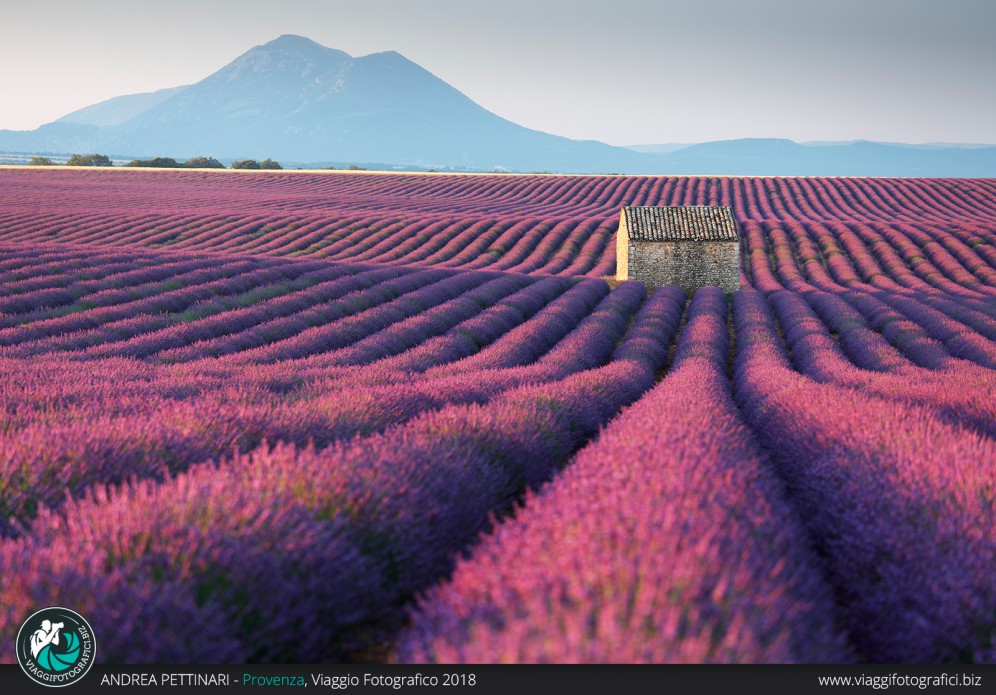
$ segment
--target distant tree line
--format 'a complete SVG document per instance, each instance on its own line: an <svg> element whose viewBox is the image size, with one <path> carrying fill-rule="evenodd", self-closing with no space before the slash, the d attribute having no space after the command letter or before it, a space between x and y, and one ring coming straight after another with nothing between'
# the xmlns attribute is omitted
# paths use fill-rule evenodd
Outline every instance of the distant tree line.
<svg viewBox="0 0 996 695"><path fill-rule="evenodd" d="M207 168L224 169L226 166L216 159L212 157L198 156L187 160L184 164L185 167L190 168Z"/></svg>
<svg viewBox="0 0 996 695"><path fill-rule="evenodd" d="M232 169L267 170L280 170L284 168L277 162L269 158L260 162L250 159L234 161L231 166Z"/></svg>
<svg viewBox="0 0 996 695"><path fill-rule="evenodd" d="M225 169L226 165L214 157L204 156L196 156L182 162L170 157L155 157L147 159L133 159L122 166L128 167L181 168L212 169ZM83 155L74 153L65 164L66 166L109 167L114 165L108 156L97 153ZM245 158L231 162L231 169L244 170L283 170L284 166L270 157L260 161ZM29 162L29 166L51 166L59 164L46 156L33 156ZM352 163L343 168L354 171L366 171L365 167ZM324 166L325 170L336 170L336 166ZM506 173L502 168L496 168L495 173ZM433 167L427 171L436 171Z"/></svg>
<svg viewBox="0 0 996 695"><path fill-rule="evenodd" d="M226 169L225 165L215 158L204 156L198 156L189 159L182 163L170 157L156 157L148 159L134 159L123 166L129 167L186 168L201 168ZM73 154L66 163L67 166L112 166L111 160L105 155L95 153L86 155ZM232 163L231 168L236 169L283 170L282 164L272 159L268 158L262 161L258 161L250 159L239 160ZM35 156L28 162L32 166L51 166L55 164L49 157Z"/></svg>
<svg viewBox="0 0 996 695"><path fill-rule="evenodd" d="M184 166L172 158L166 157L157 157L146 160L132 160L123 166L132 167L146 167L169 168L181 168Z"/></svg>
<svg viewBox="0 0 996 695"><path fill-rule="evenodd" d="M178 168L203 168L222 169L227 168L220 161L212 157L198 156L181 163L172 158L164 157L158 157L146 160L133 160L124 166L141 167ZM239 160L232 163L232 169L283 169L279 163L271 159L267 159L262 162L248 159L246 160Z"/></svg>
<svg viewBox="0 0 996 695"><path fill-rule="evenodd" d="M105 155L95 153L86 155L73 154L65 164L69 166L109 167L112 166L111 160Z"/></svg>

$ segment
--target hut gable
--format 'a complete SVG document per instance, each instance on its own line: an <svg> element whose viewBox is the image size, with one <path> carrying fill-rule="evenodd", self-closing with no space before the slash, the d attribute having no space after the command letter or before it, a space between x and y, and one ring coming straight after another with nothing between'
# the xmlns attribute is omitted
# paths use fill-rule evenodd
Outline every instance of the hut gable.
<svg viewBox="0 0 996 695"><path fill-rule="evenodd" d="M641 280L650 288L666 284L678 284L691 293L702 286L717 286L729 292L739 289L739 233L732 209L728 206L635 206L622 208L617 236L617 279Z"/></svg>

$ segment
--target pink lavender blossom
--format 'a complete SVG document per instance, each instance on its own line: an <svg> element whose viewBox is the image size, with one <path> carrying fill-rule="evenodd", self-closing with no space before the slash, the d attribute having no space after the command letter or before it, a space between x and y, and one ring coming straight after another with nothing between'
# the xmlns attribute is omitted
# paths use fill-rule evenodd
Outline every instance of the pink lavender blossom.
<svg viewBox="0 0 996 695"><path fill-rule="evenodd" d="M75 171L10 168L0 171L0 660L10 661L14 634L26 615L45 605L68 604L92 618L100 637L100 659L126 662L336 661L390 648L399 661L949 662L994 660L993 462L996 458L996 183L992 180L598 176L434 176L285 172L248 176L188 171ZM741 290L732 296L611 282L620 205L732 205L741 228Z"/></svg>

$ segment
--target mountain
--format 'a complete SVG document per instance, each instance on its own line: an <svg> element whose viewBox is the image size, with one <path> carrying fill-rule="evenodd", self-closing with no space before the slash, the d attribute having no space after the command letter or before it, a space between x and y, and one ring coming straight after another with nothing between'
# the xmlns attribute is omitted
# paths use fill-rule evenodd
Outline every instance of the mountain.
<svg viewBox="0 0 996 695"><path fill-rule="evenodd" d="M656 143L654 144L645 144L627 145L624 147L638 152L657 153L666 153L676 151L697 143Z"/></svg>
<svg viewBox="0 0 996 695"><path fill-rule="evenodd" d="M357 58L298 36L286 35L252 49L198 83L171 91L125 97L88 107L29 133L0 131L0 150L97 151L138 156L170 155L177 158L205 154L223 158L270 157L292 162L376 162L393 164L488 169L653 172L657 163L653 156L590 141L577 141L521 127L482 108L451 86L393 50Z"/></svg>
<svg viewBox="0 0 996 695"><path fill-rule="evenodd" d="M181 86L152 92L120 96L80 109L58 119L56 123L70 123L100 126L112 126L122 124L184 90L187 86Z"/></svg>
<svg viewBox="0 0 996 695"><path fill-rule="evenodd" d="M273 157L287 164L356 163L408 167L594 173L789 175L996 176L996 146L969 147L939 144L920 146L868 142L803 144L777 139L745 139L695 144L616 147L593 141L578 141L525 128L490 112L420 66L391 50L357 58L299 36L285 35L250 50L216 72L192 85L114 98L71 113L33 131L0 131L0 152L35 153L99 152L126 158L165 156L180 159L203 154L225 159Z"/></svg>
<svg viewBox="0 0 996 695"><path fill-rule="evenodd" d="M880 141L853 140L849 141L807 141L799 143L806 146L829 145L848 145L863 142L871 142L874 144L898 146L907 148L924 149L972 149L992 147L994 145L981 143L966 143L942 142L920 143L915 144L889 141Z"/></svg>
<svg viewBox="0 0 996 695"><path fill-rule="evenodd" d="M996 177L996 147L929 147L859 141L843 144L804 145L790 140L755 138L704 143L687 147L666 155L671 170L689 174L721 174L915 177L920 176L943 177Z"/></svg>

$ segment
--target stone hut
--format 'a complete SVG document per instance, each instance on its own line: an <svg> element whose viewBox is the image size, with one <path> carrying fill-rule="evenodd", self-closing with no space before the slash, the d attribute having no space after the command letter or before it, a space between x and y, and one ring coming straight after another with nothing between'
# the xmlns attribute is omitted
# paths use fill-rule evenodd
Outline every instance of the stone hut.
<svg viewBox="0 0 996 695"><path fill-rule="evenodd" d="M737 223L729 206L635 206L622 208L617 235L617 280L641 280L650 289L666 284L680 285L690 293L703 286L717 286L727 292L733 292L740 288L740 249Z"/></svg>

